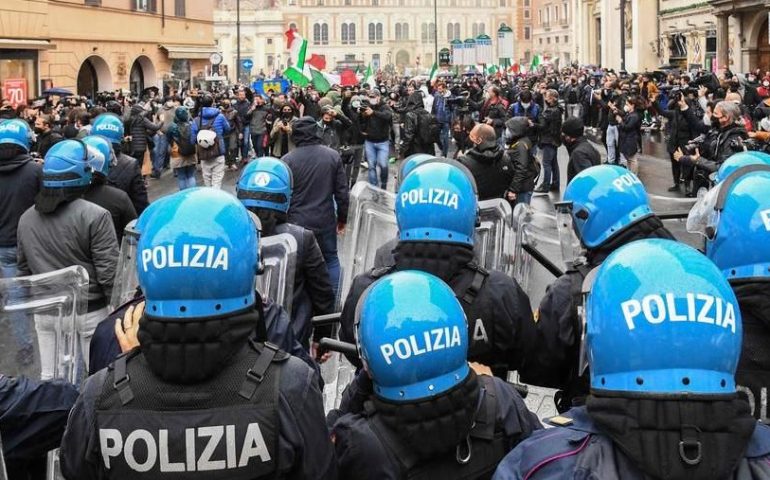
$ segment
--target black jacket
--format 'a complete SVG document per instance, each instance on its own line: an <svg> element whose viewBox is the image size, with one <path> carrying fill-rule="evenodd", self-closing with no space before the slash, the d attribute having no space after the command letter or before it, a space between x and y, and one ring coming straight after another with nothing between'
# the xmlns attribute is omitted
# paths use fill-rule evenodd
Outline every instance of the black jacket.
<svg viewBox="0 0 770 480"><path fill-rule="evenodd" d="M418 153L435 154L434 142L423 143L420 133L423 126L422 118L431 115L423 108L422 95L418 92L414 92L407 101L406 112L404 116L404 130L402 138L402 149L401 154L405 157Z"/></svg>
<svg viewBox="0 0 770 480"><path fill-rule="evenodd" d="M540 172L540 165L534 156L532 151L533 143L529 136L530 130L527 117L515 117L506 122L506 129L512 133L511 141L507 153L513 166L513 173L508 190L515 193L523 193L533 191Z"/></svg>
<svg viewBox="0 0 770 480"><path fill-rule="evenodd" d="M117 158L117 165L111 167L108 176L108 183L127 193L133 205L137 215L140 215L149 204L147 189L142 177L140 165L134 158L124 154L117 154L116 150Z"/></svg>
<svg viewBox="0 0 770 480"><path fill-rule="evenodd" d="M34 204L35 197L39 190L42 176L42 166L32 161L29 155L25 154L6 160L0 159L0 247L15 247L17 243L17 230L19 219L24 212Z"/></svg>
<svg viewBox="0 0 770 480"><path fill-rule="evenodd" d="M742 150L740 144L740 140L746 139L748 136L746 131L742 124L737 123L726 128L713 127L707 131L705 140L704 140L700 149L700 158L693 162L689 156L682 157L681 162L686 165L692 164L708 172L713 172L717 171L722 163L735 153ZM691 128L696 131L703 131L704 127L702 120L697 117L691 108L685 111L685 116Z"/></svg>
<svg viewBox="0 0 770 480"><path fill-rule="evenodd" d="M130 149L133 155L144 152L148 146L148 138L156 133L161 128L162 123L155 124L147 118L145 110L140 105L134 105L131 109L131 116L124 123L126 135L131 136Z"/></svg>
<svg viewBox="0 0 770 480"><path fill-rule="evenodd" d="M127 194L123 191L115 187L109 185L97 183L92 183L89 189L86 193L83 198L100 206L110 212L115 230L118 244L120 246L124 231L127 224L138 217L131 201Z"/></svg>
<svg viewBox="0 0 770 480"><path fill-rule="evenodd" d="M342 110L345 116L352 121L350 127L341 132L341 136L340 140L342 145L354 146L355 145L361 145L365 142L361 130L362 125L361 116L356 110L351 107L351 97L344 97L342 101Z"/></svg>
<svg viewBox="0 0 770 480"><path fill-rule="evenodd" d="M379 103L378 105L372 106L373 112L372 116L367 117L362 114L359 117L360 127L364 140L377 143L388 141L390 137L390 133L392 125L393 112L390 107L383 103Z"/></svg>
<svg viewBox="0 0 770 480"><path fill-rule="evenodd" d="M346 223L349 197L347 179L339 153L321 144L320 132L317 123L310 117L302 117L294 122L292 136L296 148L282 158L292 171L294 185L291 204L288 214L289 222L309 229L317 233L336 228L337 223Z"/></svg>
<svg viewBox="0 0 770 480"><path fill-rule="evenodd" d="M33 149L34 152L38 154L42 158L44 158L49 149L55 144L64 139L60 133L52 131L49 132L38 135L36 143Z"/></svg>
<svg viewBox="0 0 770 480"><path fill-rule="evenodd" d="M743 326L743 339L741 356L736 374L736 381L749 396L749 402L752 407L754 417L767 423L769 415L766 397L767 393L770 388L770 350L767 346L770 339L770 283L759 279L749 280L735 280L731 283L740 307Z"/></svg>
<svg viewBox="0 0 770 480"><path fill-rule="evenodd" d="M641 139L641 115L638 111L634 110L623 117L623 121L618 125L619 135L619 151L628 159L639 152L639 147Z"/></svg>
<svg viewBox="0 0 770 480"><path fill-rule="evenodd" d="M666 109L662 109L660 113L668 119L666 130L667 151L670 155L679 148L683 148L688 142L696 136L690 127L684 114L679 108L675 100L671 100Z"/></svg>
<svg viewBox="0 0 770 480"><path fill-rule="evenodd" d="M479 113L480 122L484 123L488 120L492 120L492 125L498 138L502 135L507 115L506 109L501 99L498 99L498 101L493 103L491 101L487 101L482 104Z"/></svg>
<svg viewBox="0 0 770 480"><path fill-rule="evenodd" d="M569 153L569 159L567 167L567 177L568 183L580 172L588 168L601 164L601 156L598 150L590 143L586 137L580 137L575 143L566 145Z"/></svg>
<svg viewBox="0 0 770 480"><path fill-rule="evenodd" d="M557 147L561 145L561 132L563 112L560 106L557 105L553 106L546 106L541 114L536 126L540 136L540 145L551 145Z"/></svg>
<svg viewBox="0 0 770 480"><path fill-rule="evenodd" d="M492 140L475 146L458 160L469 169L475 180L478 191L478 196L480 201L497 198L503 198L505 193L509 189L514 173L514 168L505 150Z"/></svg>
<svg viewBox="0 0 770 480"><path fill-rule="evenodd" d="M339 115L328 124L321 120L318 123L321 130L322 144L337 151L342 143L341 139L343 132L351 127L351 121L344 115Z"/></svg>

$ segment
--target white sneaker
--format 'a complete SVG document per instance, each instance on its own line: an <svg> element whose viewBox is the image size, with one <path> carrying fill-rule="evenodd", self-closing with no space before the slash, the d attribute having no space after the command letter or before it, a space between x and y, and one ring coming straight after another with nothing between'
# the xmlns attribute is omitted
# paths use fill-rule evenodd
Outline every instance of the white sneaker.
<svg viewBox="0 0 770 480"><path fill-rule="evenodd" d="M364 168L368 168L368 162L366 161L362 161L360 164L360 166Z"/></svg>

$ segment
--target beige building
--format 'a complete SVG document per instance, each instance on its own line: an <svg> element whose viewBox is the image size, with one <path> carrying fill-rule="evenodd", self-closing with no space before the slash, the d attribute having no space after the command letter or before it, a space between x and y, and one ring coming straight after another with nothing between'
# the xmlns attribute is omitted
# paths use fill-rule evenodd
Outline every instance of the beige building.
<svg viewBox="0 0 770 480"><path fill-rule="evenodd" d="M434 23L434 0L241 0L241 59L250 58L253 62L252 75L286 67L289 61L284 32L294 27L308 42L308 55L315 54L325 57L328 70L358 65L365 66L370 64L375 68L393 68L400 72L417 69L425 71L430 69L434 61L435 39L439 49L448 48L451 41L456 39L463 40L485 34L493 38L493 48L498 28L505 24L518 31L517 2L530 0L436 0L438 29ZM235 0L219 0L215 14L215 37L222 53L229 77L234 80L236 52ZM526 50L514 43L515 52L523 54Z"/></svg>
<svg viewBox="0 0 770 480"><path fill-rule="evenodd" d="M533 0L515 0L515 15L514 24L515 44L514 48L517 61L523 65L529 64L533 54L533 21L532 6Z"/></svg>
<svg viewBox="0 0 770 480"><path fill-rule="evenodd" d="M117 89L139 91L150 86L175 88L204 77L210 54L215 51L213 37L213 0L1 0L0 5L0 89L16 89L23 83L30 99L46 88L57 87L92 96L99 92Z"/></svg>
<svg viewBox="0 0 770 480"><path fill-rule="evenodd" d="M709 0L716 27L717 66L721 68L728 64L732 72L744 72L758 68L764 72L770 70L770 40L768 36L768 17L770 10L766 1L762 0Z"/></svg>
<svg viewBox="0 0 770 480"><path fill-rule="evenodd" d="M533 52L540 55L544 61L553 61L559 68L568 65L575 61L574 40L575 33L574 24L574 13L575 7L573 0L532 0L532 12L535 17L533 21Z"/></svg>

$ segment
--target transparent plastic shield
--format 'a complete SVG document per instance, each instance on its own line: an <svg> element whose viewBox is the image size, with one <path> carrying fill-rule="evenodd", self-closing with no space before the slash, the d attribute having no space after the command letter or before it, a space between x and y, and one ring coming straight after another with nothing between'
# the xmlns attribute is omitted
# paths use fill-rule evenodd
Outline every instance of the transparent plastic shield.
<svg viewBox="0 0 770 480"><path fill-rule="evenodd" d="M703 248L704 244L704 237L700 234L696 232L689 232L686 225L688 213L696 203L697 198L681 198L649 194L650 204L653 211L660 218L664 225L678 241L685 243L695 248ZM701 191L698 196L705 194L705 190Z"/></svg>
<svg viewBox="0 0 770 480"><path fill-rule="evenodd" d="M556 223L561 250L562 259L566 265L572 265L582 255L582 249L580 241L575 233L573 226L572 209L571 202L562 202L555 204L556 212Z"/></svg>
<svg viewBox="0 0 770 480"><path fill-rule="evenodd" d="M513 255L515 240L515 234L512 221L512 210L509 203L501 198L479 202L479 225L476 230L474 251L477 263L487 269L501 271L509 275L513 275L514 269L514 259Z"/></svg>
<svg viewBox="0 0 770 480"><path fill-rule="evenodd" d="M351 192L348 219L340 256L341 272L338 309L343 304L354 277L373 268L376 255L379 248L397 236L397 227L395 215L395 194L373 186L365 182L357 182Z"/></svg>
<svg viewBox="0 0 770 480"><path fill-rule="evenodd" d="M261 259L263 266L263 272L256 277L256 288L263 295L268 297L285 309L290 318L292 312L293 292L297 258L297 244L295 238L288 233L284 233L260 239L261 253Z"/></svg>
<svg viewBox="0 0 770 480"><path fill-rule="evenodd" d="M324 412L326 413L339 407L342 397L342 393L347 386L354 378L356 369L346 358L343 354L334 352L328 361L320 365L321 374L324 381L323 399L324 403Z"/></svg>
<svg viewBox="0 0 770 480"><path fill-rule="evenodd" d="M566 265L562 258L562 250L555 212L551 214L536 211L528 205L519 204L514 211L514 224L516 231L514 253L514 277L530 298L531 305L537 306L544 295L547 286L555 281L555 275L534 258L531 254L527 252L525 246L531 247L535 249L558 268L564 270Z"/></svg>
<svg viewBox="0 0 770 480"><path fill-rule="evenodd" d="M85 365L79 350L78 334L80 325L84 324L87 310L88 275L85 269L79 266L75 266L41 275L0 279L0 371L7 376L25 375L31 378L45 380L58 378L77 385L83 373Z"/></svg>
<svg viewBox="0 0 770 480"><path fill-rule="evenodd" d="M130 300L134 297L138 284L138 280L136 268L137 249L137 245L139 238L139 233L135 228L137 220L133 220L126 226L121 243L116 276L113 286L112 296L110 300L110 310L112 311Z"/></svg>

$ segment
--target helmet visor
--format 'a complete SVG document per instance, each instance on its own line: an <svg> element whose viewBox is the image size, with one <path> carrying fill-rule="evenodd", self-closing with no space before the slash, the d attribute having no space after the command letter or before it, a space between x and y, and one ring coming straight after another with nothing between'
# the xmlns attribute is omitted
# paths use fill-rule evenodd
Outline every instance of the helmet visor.
<svg viewBox="0 0 770 480"><path fill-rule="evenodd" d="M556 211L556 217L557 227L563 262L569 265L573 264L580 256L582 252L582 247L573 227L572 206L572 202L559 202L554 204Z"/></svg>
<svg viewBox="0 0 770 480"><path fill-rule="evenodd" d="M686 224L686 230L691 233L696 233L708 238L714 238L718 226L719 216L717 209L717 203L719 196L719 192L724 184L719 184L710 190L699 192L697 201L689 213Z"/></svg>

